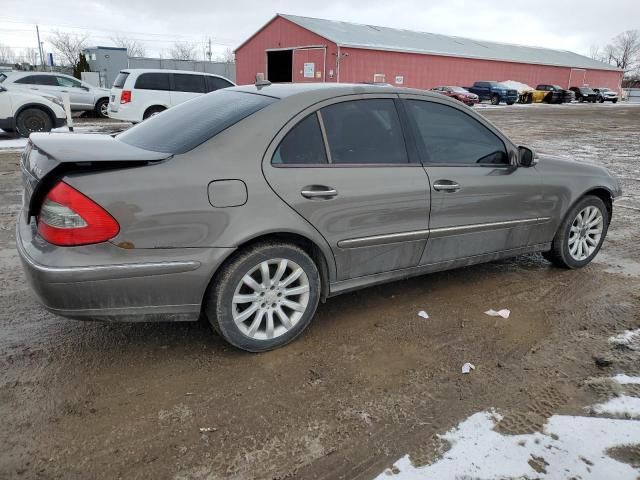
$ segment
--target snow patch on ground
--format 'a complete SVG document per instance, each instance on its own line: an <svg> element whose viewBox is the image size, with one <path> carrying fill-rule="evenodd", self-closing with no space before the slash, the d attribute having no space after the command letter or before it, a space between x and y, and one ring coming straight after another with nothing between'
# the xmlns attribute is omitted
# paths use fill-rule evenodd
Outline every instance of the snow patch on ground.
<svg viewBox="0 0 640 480"><path fill-rule="evenodd" d="M545 479L578 478L582 480L599 480L606 478L621 480L637 480L639 472L631 466L613 459L606 454L607 450L616 447L636 443L640 437L640 421L571 416L551 416L542 432L522 435L503 435L493 430L500 416L491 411L483 411L473 415L441 437L453 445L442 459L431 465L420 467L413 466L408 455L394 463L394 469L388 469L375 479L416 480L436 479L440 480L528 478Z"/></svg>
<svg viewBox="0 0 640 480"><path fill-rule="evenodd" d="M611 378L616 382L623 385L630 384L640 384L640 377L636 376L629 376L625 374L618 374Z"/></svg>
<svg viewBox="0 0 640 480"><path fill-rule="evenodd" d="M634 350L636 349L640 349L640 328L635 330L628 330L618 335L609 338L609 342L615 345L620 346L624 346Z"/></svg>
<svg viewBox="0 0 640 480"><path fill-rule="evenodd" d="M598 414L606 414L626 418L640 418L640 398L624 395L622 395L611 399L606 402L592 406L592 410ZM640 436L636 438L636 443L640 440Z"/></svg>

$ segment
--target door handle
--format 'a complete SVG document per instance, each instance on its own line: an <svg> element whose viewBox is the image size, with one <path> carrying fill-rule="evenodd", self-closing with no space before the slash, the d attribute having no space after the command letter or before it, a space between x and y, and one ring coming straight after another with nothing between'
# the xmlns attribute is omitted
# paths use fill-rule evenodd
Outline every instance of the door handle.
<svg viewBox="0 0 640 480"><path fill-rule="evenodd" d="M301 195L306 198L312 199L316 198L321 199L328 199L337 196L338 193L336 189L330 187L320 186L315 185L304 187L301 191Z"/></svg>
<svg viewBox="0 0 640 480"><path fill-rule="evenodd" d="M438 180L433 185L433 190L439 191L454 192L460 190L461 186L457 183L449 180Z"/></svg>
<svg viewBox="0 0 640 480"><path fill-rule="evenodd" d="M36 87L30 87L30 89L35 90L40 90Z"/></svg>
<svg viewBox="0 0 640 480"><path fill-rule="evenodd" d="M68 90L61 90L61 92L66 93L68 93Z"/></svg>

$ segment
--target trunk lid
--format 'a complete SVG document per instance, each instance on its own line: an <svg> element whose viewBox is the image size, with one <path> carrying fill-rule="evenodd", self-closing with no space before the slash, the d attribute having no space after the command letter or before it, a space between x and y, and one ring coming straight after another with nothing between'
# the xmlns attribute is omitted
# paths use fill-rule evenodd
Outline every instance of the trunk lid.
<svg viewBox="0 0 640 480"><path fill-rule="evenodd" d="M67 134L35 133L30 136L28 144L22 154L20 163L23 180L23 210L27 220L37 213L35 206L39 204L39 200L62 174L73 171L95 170L119 168L130 168L164 160L171 157L171 153L154 152L129 145L110 135L90 134Z"/></svg>

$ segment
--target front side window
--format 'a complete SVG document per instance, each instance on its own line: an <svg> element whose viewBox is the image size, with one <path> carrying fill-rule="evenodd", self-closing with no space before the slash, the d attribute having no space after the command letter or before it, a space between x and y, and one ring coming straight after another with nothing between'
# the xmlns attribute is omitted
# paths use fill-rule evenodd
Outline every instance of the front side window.
<svg viewBox="0 0 640 480"><path fill-rule="evenodd" d="M314 112L301 121L286 134L273 155L272 164L277 165L287 164L292 165L303 165L326 164L327 162L325 147L318 119L317 113Z"/></svg>
<svg viewBox="0 0 640 480"><path fill-rule="evenodd" d="M368 99L343 102L324 107L320 111L327 137L330 154L330 162L337 164L405 164L409 163L403 133L393 99Z"/></svg>
<svg viewBox="0 0 640 480"><path fill-rule="evenodd" d="M174 91L195 93L205 93L204 81L204 77L202 75L190 74L173 74L174 85L173 88Z"/></svg>
<svg viewBox="0 0 640 480"><path fill-rule="evenodd" d="M169 74L160 72L155 73L142 73L136 80L134 88L138 89L155 90L161 90L166 91L170 90Z"/></svg>
<svg viewBox="0 0 640 480"><path fill-rule="evenodd" d="M465 113L453 107L432 102L419 100L406 100L409 115L413 123L415 134L422 159L427 163L444 164L508 164L508 157L505 146L501 139L478 121Z"/></svg>
<svg viewBox="0 0 640 480"><path fill-rule="evenodd" d="M77 81L78 80L68 78L66 77L56 76L57 86L71 88L78 88L81 86L81 82Z"/></svg>

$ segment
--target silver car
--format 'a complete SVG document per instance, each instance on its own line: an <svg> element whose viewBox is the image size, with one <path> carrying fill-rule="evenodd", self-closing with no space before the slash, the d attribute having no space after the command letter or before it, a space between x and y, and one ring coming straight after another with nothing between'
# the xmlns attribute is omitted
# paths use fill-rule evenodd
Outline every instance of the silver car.
<svg viewBox="0 0 640 480"><path fill-rule="evenodd" d="M242 349L257 352L277 348L296 338L313 319L319 300L371 285L532 252L541 252L554 264L570 269L587 265L600 250L610 223L613 199L622 193L619 183L603 166L535 154L531 149L517 146L489 122L455 100L424 91L367 85L277 84L227 88L181 104L118 135L33 134L22 158L24 205L17 227L17 246L31 285L48 310L70 318L116 320L196 320L203 314L224 339Z"/></svg>
<svg viewBox="0 0 640 480"><path fill-rule="evenodd" d="M17 71L0 73L0 83L21 88L33 93L42 93L54 96L61 100L64 93L68 93L70 100L71 111L91 111L101 117L108 117L109 89L100 88L79 80L69 75L51 72Z"/></svg>

